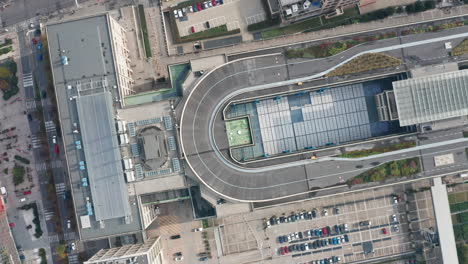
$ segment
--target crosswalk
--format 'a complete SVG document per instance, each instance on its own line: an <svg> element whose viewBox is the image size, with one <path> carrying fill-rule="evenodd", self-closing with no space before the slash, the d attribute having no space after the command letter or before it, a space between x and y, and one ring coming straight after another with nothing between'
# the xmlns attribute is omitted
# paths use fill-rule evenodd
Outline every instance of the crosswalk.
<svg viewBox="0 0 468 264"><path fill-rule="evenodd" d="M49 134L56 134L56 127L53 121L46 121L45 123L46 133Z"/></svg>
<svg viewBox="0 0 468 264"><path fill-rule="evenodd" d="M38 172L47 170L47 164L44 162L40 162L42 163L37 163L35 164L36 170L37 172L38 170Z"/></svg>
<svg viewBox="0 0 468 264"><path fill-rule="evenodd" d="M44 210L44 217L46 221L47 221L53 218L54 214L54 212L46 210Z"/></svg>
<svg viewBox="0 0 468 264"><path fill-rule="evenodd" d="M36 110L36 101L34 100L29 100L25 102L26 104L26 109L29 111Z"/></svg>
<svg viewBox="0 0 468 264"><path fill-rule="evenodd" d="M62 161L60 160L52 160L49 165L45 162L36 163L35 166L37 171L44 171L48 169L49 168L55 169L58 168L62 168L63 166Z"/></svg>
<svg viewBox="0 0 468 264"><path fill-rule="evenodd" d="M41 141L39 137L35 135L34 134L31 138L32 142L32 146L34 149L42 147L41 146Z"/></svg>
<svg viewBox="0 0 468 264"><path fill-rule="evenodd" d="M56 168L62 168L63 164L62 166L62 161L60 160L52 160L51 163L51 167L55 169Z"/></svg>
<svg viewBox="0 0 468 264"><path fill-rule="evenodd" d="M49 242L50 243L57 243L59 242L59 238L58 234L53 234L55 235L50 235L48 236Z"/></svg>
<svg viewBox="0 0 468 264"><path fill-rule="evenodd" d="M68 263L71 264L76 264L80 263L78 259L78 255L76 254L72 254L74 255L68 255Z"/></svg>
<svg viewBox="0 0 468 264"><path fill-rule="evenodd" d="M76 236L75 232L68 232L64 233L64 240L69 241L71 241L76 240Z"/></svg>
<svg viewBox="0 0 468 264"><path fill-rule="evenodd" d="M33 80L32 73L27 73L23 75L23 87L25 88L33 86Z"/></svg>
<svg viewBox="0 0 468 264"><path fill-rule="evenodd" d="M65 191L65 189L66 187L64 183L59 183L55 185L56 191L56 193L58 197L62 196Z"/></svg>

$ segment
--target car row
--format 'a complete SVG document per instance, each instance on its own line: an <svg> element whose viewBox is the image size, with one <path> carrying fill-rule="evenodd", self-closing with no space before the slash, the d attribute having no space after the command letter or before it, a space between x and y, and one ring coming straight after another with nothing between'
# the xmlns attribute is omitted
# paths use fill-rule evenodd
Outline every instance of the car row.
<svg viewBox="0 0 468 264"><path fill-rule="evenodd" d="M320 239L313 241L313 242L289 245L289 246L280 247L278 252L280 255L284 255L291 252L298 251L306 251L314 249L316 249L330 245L336 245L349 242L349 238L347 234L335 237L326 239Z"/></svg>
<svg viewBox="0 0 468 264"><path fill-rule="evenodd" d="M198 12L209 8L215 6L224 4L224 0L211 0L209 1L201 2L191 5L187 7L183 7L178 9L174 9L173 11L174 15L175 18L179 18L182 19L187 16L187 12Z"/></svg>
<svg viewBox="0 0 468 264"><path fill-rule="evenodd" d="M285 223L294 222L302 220L311 220L317 217L317 212L315 209L308 212L303 212L294 214L294 213L288 216L284 216L276 217L274 216L265 222L265 228L269 228L274 225L279 225L277 224Z"/></svg>
<svg viewBox="0 0 468 264"><path fill-rule="evenodd" d="M341 258L336 256L332 256L334 257L331 257L327 259L327 258L320 260L315 260L308 263L315 264L328 264L337 263L341 261Z"/></svg>

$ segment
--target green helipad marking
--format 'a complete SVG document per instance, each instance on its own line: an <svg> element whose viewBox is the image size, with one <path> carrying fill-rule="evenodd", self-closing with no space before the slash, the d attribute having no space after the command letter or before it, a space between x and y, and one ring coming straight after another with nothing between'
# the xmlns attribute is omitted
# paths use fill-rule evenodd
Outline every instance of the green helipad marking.
<svg viewBox="0 0 468 264"><path fill-rule="evenodd" d="M252 142L249 123L248 118L241 118L243 119L238 119L226 122L226 128L229 146L232 147L244 145L249 144L253 143Z"/></svg>

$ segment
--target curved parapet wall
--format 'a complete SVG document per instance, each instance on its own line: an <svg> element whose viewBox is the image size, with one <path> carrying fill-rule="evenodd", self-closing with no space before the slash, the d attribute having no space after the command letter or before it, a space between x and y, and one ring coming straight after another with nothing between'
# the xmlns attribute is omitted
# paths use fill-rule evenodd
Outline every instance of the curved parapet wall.
<svg viewBox="0 0 468 264"><path fill-rule="evenodd" d="M242 168L232 164L221 155L213 139L212 129L223 129L225 128L215 127L225 123L214 121L222 106L232 95L236 91L251 87L258 87L262 85L274 85L286 82L287 72L282 56L276 55L269 55L260 57L244 59L225 64L215 69L203 77L189 95L183 109L181 123L181 146L188 164L191 169L202 182L215 192L229 198L241 201L262 201L276 199L309 191L303 166L299 164L294 165L252 169Z"/></svg>

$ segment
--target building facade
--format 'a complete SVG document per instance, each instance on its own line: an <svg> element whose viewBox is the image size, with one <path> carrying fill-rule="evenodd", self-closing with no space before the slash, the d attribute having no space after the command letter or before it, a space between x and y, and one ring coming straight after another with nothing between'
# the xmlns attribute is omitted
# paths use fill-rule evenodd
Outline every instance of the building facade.
<svg viewBox="0 0 468 264"><path fill-rule="evenodd" d="M135 92L133 89L133 85L135 82L132 77L133 71L131 68L131 62L129 58L129 51L127 47L127 40L125 34L125 30L115 19L107 15L109 28L109 33L112 41L111 42L114 54L113 58L114 60L117 81L121 99L125 96L135 94Z"/></svg>
<svg viewBox="0 0 468 264"><path fill-rule="evenodd" d="M108 249L102 249L87 261L84 262L84 264L89 264L112 263L118 264L135 263L159 264L163 264L163 257L161 244L160 237L148 239L145 243L131 245L127 245L120 247Z"/></svg>

